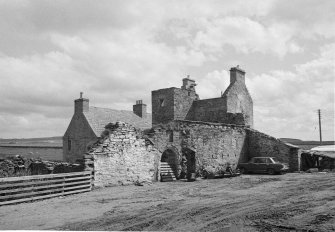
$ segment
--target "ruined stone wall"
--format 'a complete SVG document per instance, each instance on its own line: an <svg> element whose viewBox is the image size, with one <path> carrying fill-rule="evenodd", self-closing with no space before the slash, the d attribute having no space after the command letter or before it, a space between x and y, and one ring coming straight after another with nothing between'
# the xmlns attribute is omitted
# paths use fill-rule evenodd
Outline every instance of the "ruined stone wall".
<svg viewBox="0 0 335 232"><path fill-rule="evenodd" d="M238 82L231 83L229 87L227 89L224 94L224 98L225 97L227 102L226 105L227 113L236 114L242 114L244 118L244 124L253 127L253 103L250 95L243 81L240 82L236 81Z"/></svg>
<svg viewBox="0 0 335 232"><path fill-rule="evenodd" d="M212 123L198 123L187 121L176 121L167 125L156 127L154 129L153 139L155 147L162 153L167 149L174 150L177 156L177 164L180 168L181 157L183 153L183 149L189 149L195 152L196 164L196 169L199 174L203 170L223 170L227 167L228 163L236 167L237 163L242 160L247 160L246 133L244 127L235 127ZM170 141L169 133L173 131L173 141Z"/></svg>
<svg viewBox="0 0 335 232"><path fill-rule="evenodd" d="M252 129L247 129L248 143L248 154L250 160L253 157L276 157L280 161L288 164L291 171L299 171L299 163L300 151L298 147L292 145L292 146L281 141L280 140L260 132Z"/></svg>
<svg viewBox="0 0 335 232"><path fill-rule="evenodd" d="M72 118L69 126L63 137L63 160L65 161L74 163L77 159L82 159L83 154L87 151L87 145L93 141L96 141L97 137L96 136L90 127L84 115L80 112L76 112ZM71 141L71 145L69 147L69 140Z"/></svg>
<svg viewBox="0 0 335 232"><path fill-rule="evenodd" d="M146 142L142 137L140 132L133 127L125 123L117 122L112 130L110 130L106 137L96 144L86 156L86 160L89 156L93 160L94 176L94 182L95 186L107 186L132 184L138 182L157 180L157 171L160 155L155 148L151 145L149 141Z"/></svg>
<svg viewBox="0 0 335 232"><path fill-rule="evenodd" d="M222 97L209 99L199 100L198 96L194 90L187 89L171 88L152 91L152 119L153 125L164 124L168 123L174 120L184 120L221 123L253 126L253 103L250 95L243 81L236 81L229 86Z"/></svg>
<svg viewBox="0 0 335 232"><path fill-rule="evenodd" d="M194 101L191 109L188 114L186 118L186 120L200 121L211 122L218 122L227 123L226 120L227 120L226 115L227 110L226 107L226 99L219 97L221 98L217 98L201 100Z"/></svg>
<svg viewBox="0 0 335 232"><path fill-rule="evenodd" d="M174 120L185 120L185 119L190 111L192 104L197 97L195 91L186 90L182 89L174 89Z"/></svg>
<svg viewBox="0 0 335 232"><path fill-rule="evenodd" d="M152 91L152 121L154 126L161 123L167 123L174 120L184 120L189 112L193 102L197 97L196 92L191 90L175 88L170 88L166 89L163 89Z"/></svg>
<svg viewBox="0 0 335 232"><path fill-rule="evenodd" d="M166 123L173 120L174 118L174 89L177 89L175 88L169 88L167 89L162 89L154 91L152 91L152 124L155 125L161 123Z"/></svg>
<svg viewBox="0 0 335 232"><path fill-rule="evenodd" d="M187 115L186 120L208 122L220 123L240 125L244 125L250 122L246 121L246 116L242 113L227 113L227 97L222 97L218 98L208 99L202 100L198 100L194 101L190 110Z"/></svg>

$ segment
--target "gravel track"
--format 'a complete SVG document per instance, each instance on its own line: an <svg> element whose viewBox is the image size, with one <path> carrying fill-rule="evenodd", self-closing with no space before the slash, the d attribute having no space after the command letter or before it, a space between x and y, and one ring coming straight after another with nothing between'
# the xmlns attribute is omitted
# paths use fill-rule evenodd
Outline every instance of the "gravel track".
<svg viewBox="0 0 335 232"><path fill-rule="evenodd" d="M117 230L202 231L335 231L335 173L292 174L276 176L260 175L245 175L233 178L202 180L191 182L175 181L177 182L156 183L145 186L125 186L97 189L92 192L28 203L0 207L0 230L7 230L42 230L46 229L59 230Z"/></svg>

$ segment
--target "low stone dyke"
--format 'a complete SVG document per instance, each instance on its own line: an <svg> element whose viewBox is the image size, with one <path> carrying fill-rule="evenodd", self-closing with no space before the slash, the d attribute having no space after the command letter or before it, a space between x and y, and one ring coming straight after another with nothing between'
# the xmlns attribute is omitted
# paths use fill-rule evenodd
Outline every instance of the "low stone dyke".
<svg viewBox="0 0 335 232"><path fill-rule="evenodd" d="M43 160L39 158L35 159L36 158L28 158L19 155L15 155L0 159L0 178L5 177L28 176L32 175L36 175L55 174L60 173L79 172L84 170L84 164L73 164L65 162L59 161L51 161Z"/></svg>

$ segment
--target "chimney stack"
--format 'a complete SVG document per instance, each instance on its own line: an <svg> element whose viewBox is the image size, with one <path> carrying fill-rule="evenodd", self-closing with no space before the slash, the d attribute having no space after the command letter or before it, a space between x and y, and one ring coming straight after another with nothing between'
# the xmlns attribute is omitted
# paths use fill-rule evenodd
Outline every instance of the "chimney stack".
<svg viewBox="0 0 335 232"><path fill-rule="evenodd" d="M137 115L142 118L146 118L147 116L147 108L146 104L143 104L142 100L137 100L135 105L133 105L133 112Z"/></svg>
<svg viewBox="0 0 335 232"><path fill-rule="evenodd" d="M239 65L236 66L238 67L232 67L230 70L230 82L231 84L236 82L240 83L244 83L245 85L245 74L246 72L239 67Z"/></svg>
<svg viewBox="0 0 335 232"><path fill-rule="evenodd" d="M78 113L88 112L89 110L89 99L87 99L83 98L83 92L80 92L80 98L75 100L74 102L75 108L75 114Z"/></svg>
<svg viewBox="0 0 335 232"><path fill-rule="evenodd" d="M195 91L195 87L196 85L195 80L191 79L190 80L190 75L187 75L187 78L185 78L181 81L183 81L183 85L182 85L181 89L188 90L190 90Z"/></svg>

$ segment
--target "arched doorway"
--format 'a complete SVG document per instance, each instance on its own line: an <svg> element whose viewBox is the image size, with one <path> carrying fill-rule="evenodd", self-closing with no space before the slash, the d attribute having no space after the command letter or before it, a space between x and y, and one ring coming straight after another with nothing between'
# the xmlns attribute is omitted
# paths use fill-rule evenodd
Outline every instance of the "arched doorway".
<svg viewBox="0 0 335 232"><path fill-rule="evenodd" d="M173 181L176 180L178 164L178 152L171 148L167 148L163 153L161 157L160 172L161 177L161 181L165 182L169 181Z"/></svg>

